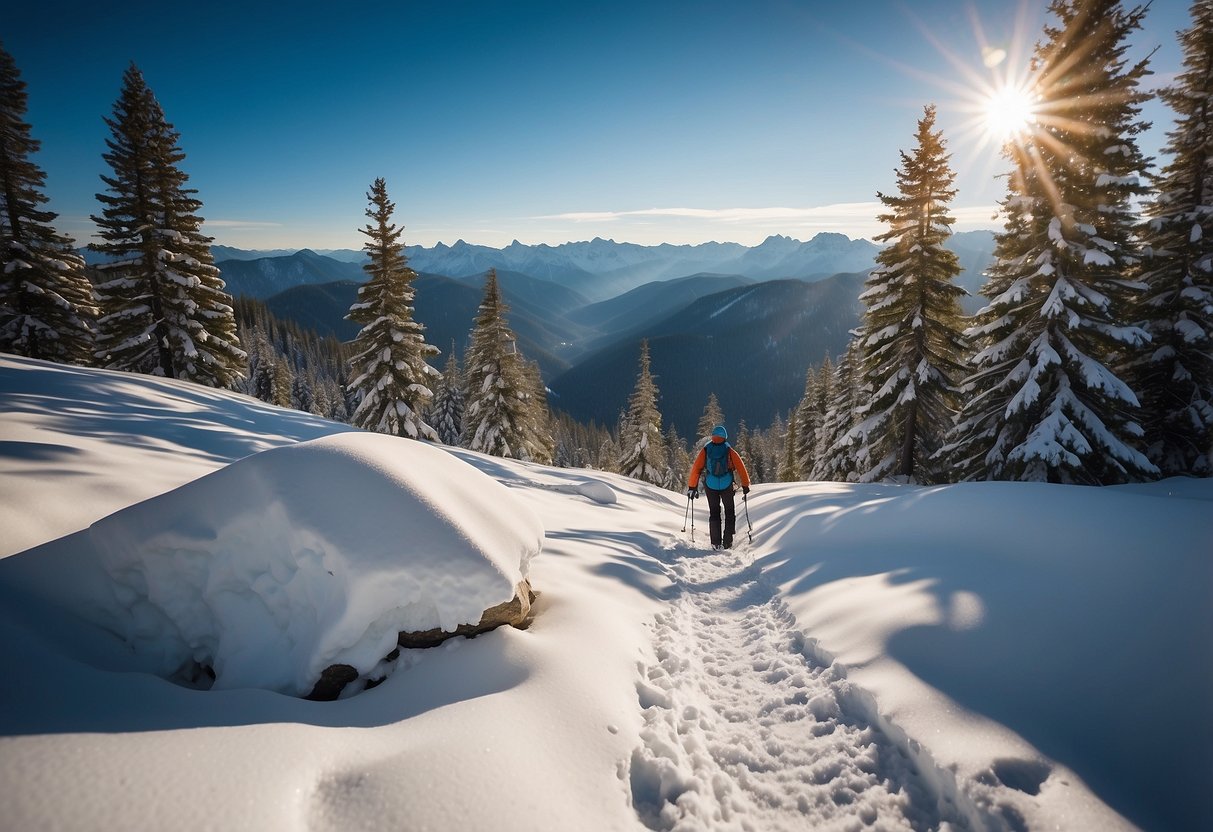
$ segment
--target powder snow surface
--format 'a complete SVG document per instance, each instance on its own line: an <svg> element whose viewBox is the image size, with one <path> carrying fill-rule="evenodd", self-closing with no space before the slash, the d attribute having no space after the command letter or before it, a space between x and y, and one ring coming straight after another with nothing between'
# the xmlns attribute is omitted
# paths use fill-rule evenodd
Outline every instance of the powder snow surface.
<svg viewBox="0 0 1213 832"><path fill-rule="evenodd" d="M123 641L33 592L10 564L36 560L28 550L0 562L0 802L3 828L344 830L451 829L1213 829L1213 481L1181 480L1112 488L993 483L930 488L822 483L760 485L751 490L734 551L713 552L705 546L707 519L701 501L684 533L685 497L602 472L557 469L432 448L489 476L547 529L542 552L528 566L538 596L535 624L403 654L384 684L347 699L321 704L255 688L195 691L146 673ZM261 449L350 430L241 397L158 380L3 358L0 366L0 541L8 553L57 541L67 552L105 514L197 478ZM358 530L315 521L315 534L360 537ZM443 502L470 535L485 525ZM93 578L62 571L63 593ZM162 528L184 535L194 514Z"/></svg>

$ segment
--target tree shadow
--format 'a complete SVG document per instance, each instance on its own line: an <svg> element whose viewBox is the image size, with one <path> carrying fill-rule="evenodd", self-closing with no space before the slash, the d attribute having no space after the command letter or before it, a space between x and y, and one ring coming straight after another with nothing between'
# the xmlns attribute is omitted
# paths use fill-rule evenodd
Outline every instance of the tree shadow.
<svg viewBox="0 0 1213 832"><path fill-rule="evenodd" d="M43 427L155 453L227 463L274 445L311 439L357 429L299 412L292 412L289 419L282 418L284 411L254 399L183 382L141 376L129 379L114 371L104 384L97 384L96 370L84 370L66 365L40 367L37 373L13 373L8 378L37 383L36 389L11 389L0 374L0 390L4 395L0 413L35 415ZM29 447L39 443L7 442L0 444L0 459L37 462L51 457L66 464L75 454L62 452L61 446Z"/></svg>
<svg viewBox="0 0 1213 832"><path fill-rule="evenodd" d="M582 542L590 538L611 553L612 559L604 561L591 568L592 573L613 579L650 598L667 602L679 596L681 590L672 578L667 567L655 553L662 551L660 539L655 535L644 531L622 532L604 532L600 530L581 529L547 532L548 540Z"/></svg>
<svg viewBox="0 0 1213 832"><path fill-rule="evenodd" d="M938 488L851 485L849 495L830 488L810 496L787 494L763 502L765 526L779 542L758 561L766 577L792 597L861 578L924 593L938 623L908 623L888 637L885 652L925 682L971 711L1006 726L1049 757L1072 769L1113 809L1146 828L1213 828L1213 804L1194 797L1207 793L1213 768L1213 710L1194 709L1194 703L1213 701L1213 661L1190 667L1193 645L1204 642L1204 656L1213 656L1213 616L1206 592L1189 592L1157 577L1200 546L1162 520L1141 518L1139 502L1122 503L1116 490L1010 483L978 483ZM1143 558L1132 541L1143 539L1143 522L1149 522L1161 550ZM1090 522L1100 523L1099 540L1125 542L1113 550L1098 550L1090 543ZM1177 764L1165 766L1142 762L1158 756L1162 734ZM1155 633L1175 634L1167 643L1156 643Z"/></svg>

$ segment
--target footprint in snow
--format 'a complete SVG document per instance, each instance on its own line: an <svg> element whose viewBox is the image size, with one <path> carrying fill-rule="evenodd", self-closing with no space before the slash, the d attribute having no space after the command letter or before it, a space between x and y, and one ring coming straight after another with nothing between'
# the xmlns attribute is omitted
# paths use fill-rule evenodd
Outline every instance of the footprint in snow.
<svg viewBox="0 0 1213 832"><path fill-rule="evenodd" d="M966 828L971 825L932 785L938 778L924 775L887 735L865 718L851 685L837 669L810 659L793 617L742 550L702 551L683 545L666 551L672 575L682 590L669 610L657 616L654 629L656 664L640 666L636 689L644 720L641 745L633 751L627 773L632 804L642 822L651 829L836 829L849 828L915 829Z"/></svg>

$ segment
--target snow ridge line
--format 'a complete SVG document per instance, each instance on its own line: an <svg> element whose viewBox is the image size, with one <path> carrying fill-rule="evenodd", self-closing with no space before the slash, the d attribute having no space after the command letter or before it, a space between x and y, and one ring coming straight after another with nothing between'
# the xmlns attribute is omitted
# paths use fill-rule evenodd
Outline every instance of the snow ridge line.
<svg viewBox="0 0 1213 832"><path fill-rule="evenodd" d="M620 774L630 785L632 805L642 823L652 829L818 829L875 827L907 829L989 828L991 819L958 789L954 774L936 766L925 749L880 714L873 696L848 681L846 671L814 640L804 638L789 610L752 561L739 551L704 552L677 540L666 548L666 568L681 594L653 621L656 664L638 663L637 695L644 719L640 745Z"/></svg>

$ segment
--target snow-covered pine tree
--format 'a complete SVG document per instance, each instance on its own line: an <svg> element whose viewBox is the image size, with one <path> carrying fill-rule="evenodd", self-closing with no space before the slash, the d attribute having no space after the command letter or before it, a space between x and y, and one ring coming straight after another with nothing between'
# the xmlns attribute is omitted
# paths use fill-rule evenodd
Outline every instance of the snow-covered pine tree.
<svg viewBox="0 0 1213 832"><path fill-rule="evenodd" d="M597 450L598 464L599 469L607 472L618 473L617 465L620 457L620 445L608 431Z"/></svg>
<svg viewBox="0 0 1213 832"><path fill-rule="evenodd" d="M621 426L619 471L627 476L664 487L670 482L670 472L661 425L662 418L657 403L659 393L651 372L650 355L647 339L640 342L639 370L635 386L629 400L628 410Z"/></svg>
<svg viewBox="0 0 1213 832"><path fill-rule="evenodd" d="M370 221L359 231L368 238L363 247L370 260L363 267L370 279L358 289L358 296L346 318L363 326L354 340L355 353L350 362L353 378L348 389L358 397L358 405L351 419L352 424L365 429L408 438L439 441L438 435L423 417L433 393L429 385L442 374L427 363L427 356L439 355L439 350L424 341L424 326L413 318L415 272L408 266L401 237L403 229L391 222L395 206L389 199L384 178L376 178L366 196L370 204L365 213Z"/></svg>
<svg viewBox="0 0 1213 832"><path fill-rule="evenodd" d="M795 422L795 433L796 439L794 450L796 455L795 464L802 477L807 477L811 471L820 420L816 416L813 407L818 380L818 373L811 365L806 372L804 391L801 398L793 412L790 421Z"/></svg>
<svg viewBox="0 0 1213 832"><path fill-rule="evenodd" d="M996 237L995 260L981 293L990 300L968 332L977 350L962 389L967 398L948 452L965 478L1108 484L1153 477L1158 470L1138 448L1143 431L1137 421L1138 397L1109 365L1117 356L1146 346L1148 335L1130 324L1135 286L1127 277L1136 267L1133 199L1145 191L1141 178L1147 165L1135 141L1144 126L1138 117L1145 95L1137 88L1147 69L1145 60L1131 65L1125 59L1127 35L1140 27L1145 8L1124 9L1117 0L1054 0L1049 7L1059 24L1045 28L1046 41L1037 47L1036 121L1007 144L1014 165L1004 206L1007 228Z"/></svg>
<svg viewBox="0 0 1213 832"><path fill-rule="evenodd" d="M696 448L701 447L709 440L712 429L717 425L724 424L724 415L717 398L716 394L712 391L697 425Z"/></svg>
<svg viewBox="0 0 1213 832"><path fill-rule="evenodd" d="M338 341L332 336L319 336L312 330L303 328L293 321L276 319L261 301L242 296L234 302L240 342L248 348L248 365L247 378L239 383L236 389L268 402L277 403L277 375L284 375L291 393L290 405L338 421L348 421L344 391L349 345ZM310 408L305 408L304 387L309 387L313 397Z"/></svg>
<svg viewBox="0 0 1213 832"><path fill-rule="evenodd" d="M778 478L780 482L794 482L800 480L800 471L797 456L796 414L794 410L789 415L783 443L783 453L778 472Z"/></svg>
<svg viewBox="0 0 1213 832"><path fill-rule="evenodd" d="M438 436L438 441L450 446L458 446L461 440L464 404L463 384L453 340L446 364L436 388L428 419Z"/></svg>
<svg viewBox="0 0 1213 832"><path fill-rule="evenodd" d="M828 449L829 438L826 431L826 421L832 399L836 372L834 364L828 354L823 357L823 361L816 374L806 424L810 425L813 435L812 455L801 460L801 471L805 479L814 479L819 466Z"/></svg>
<svg viewBox="0 0 1213 832"><path fill-rule="evenodd" d="M826 411L819 441L819 455L811 479L822 481L856 481L858 477L855 455L855 445L845 440L856 420L856 413L868 396L862 382L861 364L862 354L859 337L853 337L849 342L846 350L835 368L830 389L831 396Z"/></svg>
<svg viewBox="0 0 1213 832"><path fill-rule="evenodd" d="M944 247L955 221L948 211L956 192L942 131L935 130L935 106L928 105L917 125L916 146L911 155L901 151L901 168L897 169L898 195L876 194L887 210L877 218L889 228L875 239L889 244L876 255L877 267L870 273L860 298L866 306L860 333L864 356L862 370L866 383L875 393L862 412L862 421L852 429L860 481L874 481L896 477L913 482L935 482L943 479L946 468L933 458L951 429L958 406L955 385L963 375L962 363L966 352L963 321L958 299L966 293L954 281L961 270L956 255Z"/></svg>
<svg viewBox="0 0 1213 832"><path fill-rule="evenodd" d="M304 412L316 414L316 399L313 385L314 379L309 372L301 372L294 375L291 382L290 407Z"/></svg>
<svg viewBox="0 0 1213 832"><path fill-rule="evenodd" d="M0 44L0 350L34 358L74 364L91 364L93 359L94 323L98 310L82 258L76 253L73 240L56 232L52 225L57 215L41 208L48 201L43 192L45 173L30 157L39 150L40 142L32 138L30 125L24 121L29 97L12 56Z"/></svg>
<svg viewBox="0 0 1213 832"><path fill-rule="evenodd" d="M106 123L112 132L104 158L114 175L101 177L109 192L97 195L103 213L92 217L104 242L89 246L110 259L96 268L102 274L95 287L101 308L96 346L98 360L105 367L185 379L214 387L234 387L246 371L247 356L240 346L231 299L213 262L209 238L201 233L200 203L179 165L185 157L178 144L179 138L139 71L133 64L125 71L121 93Z"/></svg>
<svg viewBox="0 0 1213 832"><path fill-rule="evenodd" d="M678 433L675 426L671 424L666 432L665 442L669 469L671 473L669 488L675 491L684 491L686 479L689 474L692 461L684 439Z"/></svg>
<svg viewBox="0 0 1213 832"><path fill-rule="evenodd" d="M547 390L543 381L539 365L524 358L520 360L524 385L522 389L526 406L526 418L523 423L525 458L542 464L551 464L554 456L555 448L555 439L552 426L552 418L547 402Z"/></svg>
<svg viewBox="0 0 1213 832"><path fill-rule="evenodd" d="M770 425L766 431L755 432L755 465L762 473L764 482L780 482L780 470L784 457L784 445L786 437L787 426L780 413L776 412Z"/></svg>
<svg viewBox="0 0 1213 832"><path fill-rule="evenodd" d="M504 318L508 308L502 301L495 270L490 269L486 278L485 293L476 318L470 344L464 356L464 408L463 446L472 450L496 456L529 460L527 445L528 429L526 423L530 416L527 381L515 337Z"/></svg>
<svg viewBox="0 0 1213 832"><path fill-rule="evenodd" d="M1198 0L1191 7L1192 25L1179 36L1184 56L1184 70L1159 93L1177 115L1164 150L1171 160L1153 179L1155 197L1144 209L1148 220L1143 235L1146 248L1141 280L1148 286L1138 312L1152 338L1152 348L1128 369L1142 402L1147 454L1164 475L1213 476L1213 156L1213 2Z"/></svg>
<svg viewBox="0 0 1213 832"><path fill-rule="evenodd" d="M746 466L752 482L757 483L765 481L760 476L754 461L756 457L754 448L753 433L748 427L746 422L743 418L738 424L734 441L729 442L737 451Z"/></svg>

